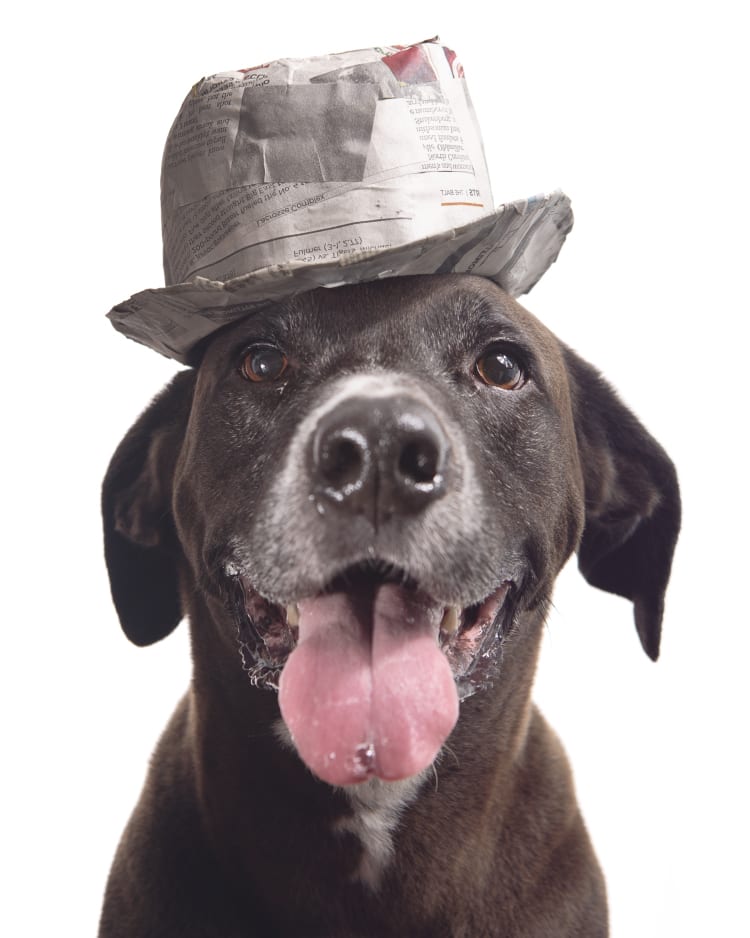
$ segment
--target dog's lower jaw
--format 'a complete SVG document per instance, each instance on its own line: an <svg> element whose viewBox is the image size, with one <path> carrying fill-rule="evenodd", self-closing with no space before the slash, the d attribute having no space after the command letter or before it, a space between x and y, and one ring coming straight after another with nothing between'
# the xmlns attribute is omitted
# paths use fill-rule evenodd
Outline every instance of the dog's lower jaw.
<svg viewBox="0 0 750 938"><path fill-rule="evenodd" d="M459 702L490 682L501 655L502 620L510 618L505 606L511 584L505 581L482 602L462 610L446 607L420 591L405 574L392 574L390 580L373 579L372 570L355 569L339 579L319 596L294 604L294 613L263 599L243 575L237 575L236 608L242 662L254 684L280 689L282 712L301 758L318 777L333 785L349 785L375 777L388 781L412 778L431 764L457 720Z"/></svg>

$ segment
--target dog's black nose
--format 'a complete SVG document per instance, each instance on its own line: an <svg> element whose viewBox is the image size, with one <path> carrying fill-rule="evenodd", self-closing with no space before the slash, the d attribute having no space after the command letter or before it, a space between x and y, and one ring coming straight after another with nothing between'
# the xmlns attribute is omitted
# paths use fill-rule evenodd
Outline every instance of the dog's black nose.
<svg viewBox="0 0 750 938"><path fill-rule="evenodd" d="M353 514L365 514L375 525L393 515L416 513L444 493L449 447L445 432L437 418L426 404L402 395L379 398L352 397L345 400L326 413L316 428L308 452L309 468L315 494Z"/></svg>

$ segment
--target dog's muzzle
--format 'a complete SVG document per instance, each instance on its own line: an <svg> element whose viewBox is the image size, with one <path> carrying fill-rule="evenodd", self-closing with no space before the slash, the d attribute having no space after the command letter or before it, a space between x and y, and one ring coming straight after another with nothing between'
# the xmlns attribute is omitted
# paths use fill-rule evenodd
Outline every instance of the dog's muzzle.
<svg viewBox="0 0 750 938"><path fill-rule="evenodd" d="M282 604L267 601L263 583L254 583L237 563L239 637L244 666L255 684L278 689L281 713L301 758L316 775L334 785L353 784L374 775L388 781L414 776L433 762L456 723L460 701L485 685L498 669L503 635L513 618L512 583L504 577L472 605L459 606L430 594L409 567L408 551L420 550L423 574L430 575L436 530L443 553L458 550L451 525L438 517L463 478L458 440L452 446L444 421L425 395L367 376L349 379L299 427L286 471L290 489L300 486L316 510L306 521L306 544L313 545L327 573L295 590L293 577ZM310 548L290 541L280 562L293 572ZM428 519L433 529L432 539L425 534Z"/></svg>

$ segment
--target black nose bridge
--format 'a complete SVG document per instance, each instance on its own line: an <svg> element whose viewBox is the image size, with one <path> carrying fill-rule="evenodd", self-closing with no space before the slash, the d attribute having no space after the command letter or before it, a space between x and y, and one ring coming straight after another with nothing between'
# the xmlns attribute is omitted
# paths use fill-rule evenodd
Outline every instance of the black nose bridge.
<svg viewBox="0 0 750 938"><path fill-rule="evenodd" d="M449 457L449 446L446 433L434 409L424 401L406 393L376 396L354 395L339 402L324 414L313 433L308 449L308 469L314 495L352 515L365 515L376 525L395 515L414 515L445 493L445 480Z"/></svg>

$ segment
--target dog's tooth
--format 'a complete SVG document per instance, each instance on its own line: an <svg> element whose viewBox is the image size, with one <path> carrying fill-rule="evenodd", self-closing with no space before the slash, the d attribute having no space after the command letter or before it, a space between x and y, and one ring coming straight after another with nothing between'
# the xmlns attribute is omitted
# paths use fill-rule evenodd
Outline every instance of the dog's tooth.
<svg viewBox="0 0 750 938"><path fill-rule="evenodd" d="M290 625L295 626L299 624L299 615L298 606L295 602L286 606L286 611L287 623Z"/></svg>
<svg viewBox="0 0 750 938"><path fill-rule="evenodd" d="M454 605L446 608L441 624L441 630L448 635L452 635L458 630L459 616L459 610Z"/></svg>

